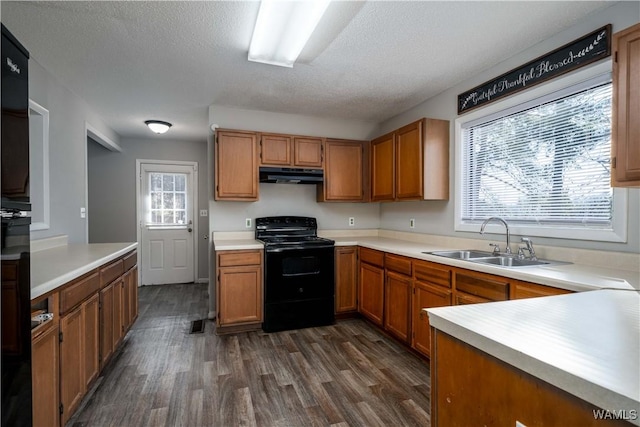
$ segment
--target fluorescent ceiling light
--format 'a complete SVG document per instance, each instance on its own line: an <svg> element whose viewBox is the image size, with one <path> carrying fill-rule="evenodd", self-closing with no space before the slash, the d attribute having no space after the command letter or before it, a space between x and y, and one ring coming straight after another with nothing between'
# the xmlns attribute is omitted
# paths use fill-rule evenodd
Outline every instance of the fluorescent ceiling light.
<svg viewBox="0 0 640 427"><path fill-rule="evenodd" d="M286 67L292 67L319 22L327 7L330 0L300 0L294 1L272 0L262 0L249 49L248 60L257 62Z"/></svg>
<svg viewBox="0 0 640 427"><path fill-rule="evenodd" d="M167 122L155 120L149 120L145 121L145 123L149 128L149 129L158 134L163 134L167 132L172 125L172 124Z"/></svg>

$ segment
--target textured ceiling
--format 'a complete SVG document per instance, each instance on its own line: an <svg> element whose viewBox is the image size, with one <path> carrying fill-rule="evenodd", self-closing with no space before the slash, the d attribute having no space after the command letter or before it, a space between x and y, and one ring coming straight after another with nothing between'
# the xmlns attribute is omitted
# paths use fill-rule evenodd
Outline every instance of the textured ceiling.
<svg viewBox="0 0 640 427"><path fill-rule="evenodd" d="M577 23L587 15L612 4L605 1L532 2L429 1L421 2L332 2L295 67L290 69L250 62L246 58L259 3L244 1L209 1L158 2L124 1L1 2L2 21L30 51L32 56L62 83L83 99L122 137L150 137L143 120L154 119L170 121L175 125L165 138L191 140L204 138L208 133L208 106L212 104L248 109L380 122L404 111L487 68Z"/></svg>

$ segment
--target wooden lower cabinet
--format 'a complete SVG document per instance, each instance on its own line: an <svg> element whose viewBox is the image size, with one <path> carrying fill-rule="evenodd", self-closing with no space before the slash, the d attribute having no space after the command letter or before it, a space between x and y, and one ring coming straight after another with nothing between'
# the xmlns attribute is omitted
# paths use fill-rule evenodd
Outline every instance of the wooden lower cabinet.
<svg viewBox="0 0 640 427"><path fill-rule="evenodd" d="M431 422L433 427L472 426L515 426L517 420L525 426L579 426L583 427L630 426L629 422L622 420L602 420L594 418L594 412L597 408L591 404L496 358L442 332L435 330L433 353L431 359L431 381L432 399Z"/></svg>
<svg viewBox="0 0 640 427"><path fill-rule="evenodd" d="M113 283L113 302L112 329L113 349L117 348L124 336L123 315L123 308L124 278L120 278Z"/></svg>
<svg viewBox="0 0 640 427"><path fill-rule="evenodd" d="M263 319L263 284L262 251L223 251L217 253L217 292L218 300L217 332L222 332L225 327L234 326L259 325Z"/></svg>
<svg viewBox="0 0 640 427"><path fill-rule="evenodd" d="M358 309L359 313L366 317L375 324L381 326L383 325L384 303L384 282L385 278L384 269L361 261L359 267L359 286Z"/></svg>
<svg viewBox="0 0 640 427"><path fill-rule="evenodd" d="M85 391L89 386L97 377L100 370L100 324L99 301L99 294L95 293L93 297L84 302L81 307L83 318L83 337L84 375Z"/></svg>
<svg viewBox="0 0 640 427"><path fill-rule="evenodd" d="M100 338L101 370L110 359L113 353L114 347L114 293L114 284L112 283L101 290L100 293L101 308L100 313L100 327L101 333Z"/></svg>
<svg viewBox="0 0 640 427"><path fill-rule="evenodd" d="M96 269L62 286L59 290L32 300L32 310L43 310L54 315L53 319L32 330L33 426L64 426L76 411L85 395L113 355L124 335L138 316L138 301L136 252L132 251L120 258Z"/></svg>
<svg viewBox="0 0 640 427"><path fill-rule="evenodd" d="M61 418L61 423L64 427L67 421L77 408L85 392L86 384L84 380L84 372L83 313L81 305L60 319L60 330L62 337L60 344L60 400L63 407L63 412Z"/></svg>
<svg viewBox="0 0 640 427"><path fill-rule="evenodd" d="M391 271L387 271L385 281L384 312L384 328L393 335L403 342L408 343L411 336L411 308L412 286L412 278L408 276Z"/></svg>
<svg viewBox="0 0 640 427"><path fill-rule="evenodd" d="M358 277L357 258L357 247L352 246L348 247L335 247L335 313L340 314L357 312L358 295L357 293L358 285L357 281Z"/></svg>
<svg viewBox="0 0 640 427"><path fill-rule="evenodd" d="M418 280L414 281L413 310L412 314L413 320L412 347L425 356L430 357L431 340L430 337L431 332L428 314L421 309L426 308L431 308L452 305L452 292L450 289Z"/></svg>
<svg viewBox="0 0 640 427"><path fill-rule="evenodd" d="M59 384L58 380L59 358L59 327L55 324L32 339L32 376L33 426L40 427L56 427L60 425L59 400Z"/></svg>

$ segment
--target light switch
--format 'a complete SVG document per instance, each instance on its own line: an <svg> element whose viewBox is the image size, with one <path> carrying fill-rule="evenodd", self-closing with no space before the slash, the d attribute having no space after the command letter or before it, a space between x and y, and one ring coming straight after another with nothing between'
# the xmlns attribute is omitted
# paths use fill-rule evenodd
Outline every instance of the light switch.
<svg viewBox="0 0 640 427"><path fill-rule="evenodd" d="M208 211L206 209L202 209L201 211L200 209L200 217L207 217L208 215Z"/></svg>
<svg viewBox="0 0 640 427"><path fill-rule="evenodd" d="M82 218L86 218L86 209L85 207L81 207L80 210L80 217Z"/></svg>

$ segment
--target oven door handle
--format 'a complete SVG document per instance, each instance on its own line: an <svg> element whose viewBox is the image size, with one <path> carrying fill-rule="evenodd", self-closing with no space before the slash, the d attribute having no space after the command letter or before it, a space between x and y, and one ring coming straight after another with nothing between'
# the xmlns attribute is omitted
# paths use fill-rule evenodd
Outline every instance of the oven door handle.
<svg viewBox="0 0 640 427"><path fill-rule="evenodd" d="M294 273L288 273L290 274L283 273L282 276L285 277L292 277L309 276L321 274L319 270L317 270L312 272Z"/></svg>
<svg viewBox="0 0 640 427"><path fill-rule="evenodd" d="M321 249L334 248L334 245L322 245L320 246L298 246L274 248L267 248L266 247L265 252L270 253L276 253L293 250L300 250L305 249L303 250Z"/></svg>

